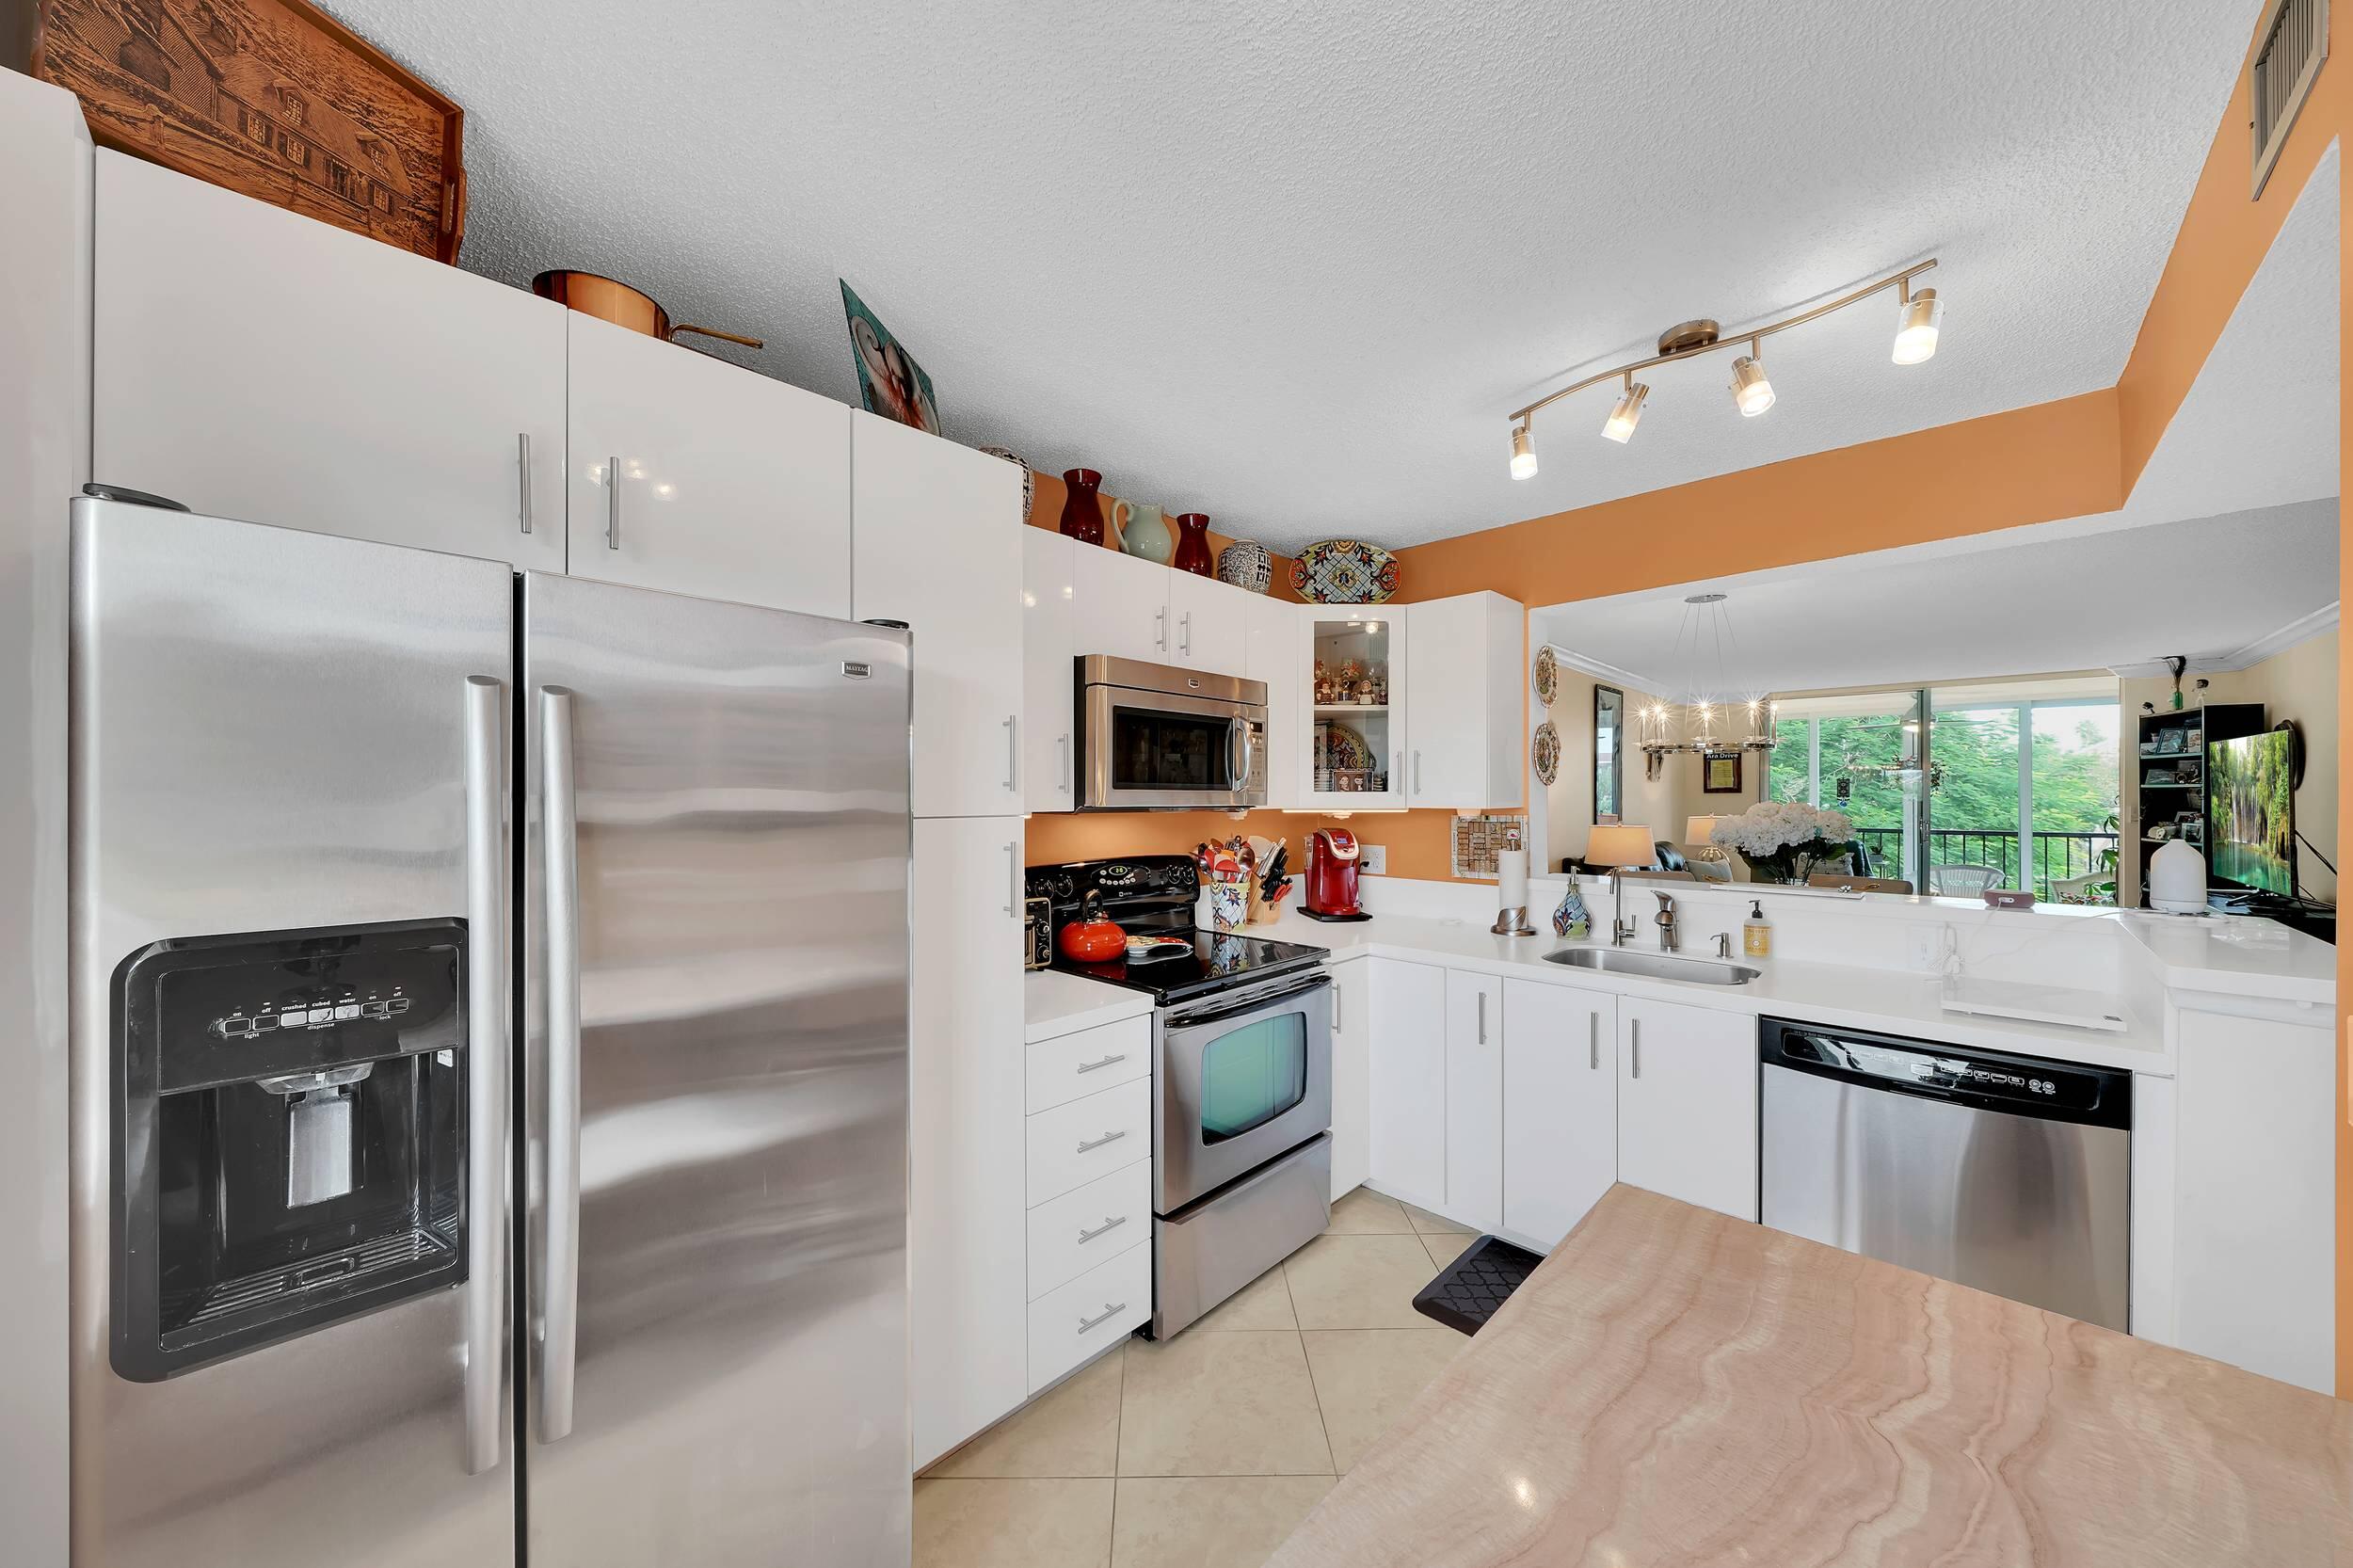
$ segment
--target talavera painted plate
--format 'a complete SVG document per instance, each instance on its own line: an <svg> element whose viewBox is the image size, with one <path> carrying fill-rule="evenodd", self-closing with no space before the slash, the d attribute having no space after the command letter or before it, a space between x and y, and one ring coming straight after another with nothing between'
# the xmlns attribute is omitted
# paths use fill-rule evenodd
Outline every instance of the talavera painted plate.
<svg viewBox="0 0 2353 1568"><path fill-rule="evenodd" d="M1292 586L1307 601L1333 604L1380 603L1388 601L1398 589L1398 567L1394 556L1385 550L1359 539L1326 539L1305 545L1290 567Z"/></svg>

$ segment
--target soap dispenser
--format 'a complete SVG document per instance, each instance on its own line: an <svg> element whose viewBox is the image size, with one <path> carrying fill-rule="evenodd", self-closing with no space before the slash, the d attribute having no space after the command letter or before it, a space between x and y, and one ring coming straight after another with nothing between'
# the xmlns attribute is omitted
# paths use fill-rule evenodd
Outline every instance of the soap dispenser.
<svg viewBox="0 0 2353 1568"><path fill-rule="evenodd" d="M1746 956L1755 958L1769 957L1771 952L1772 928L1762 912L1760 900L1753 900L1751 914L1743 923L1743 952Z"/></svg>

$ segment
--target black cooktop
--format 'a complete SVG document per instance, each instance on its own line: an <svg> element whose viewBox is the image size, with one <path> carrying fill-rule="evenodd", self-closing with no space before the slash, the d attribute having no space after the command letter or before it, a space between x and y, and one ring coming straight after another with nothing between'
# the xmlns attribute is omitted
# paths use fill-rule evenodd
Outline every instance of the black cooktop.
<svg viewBox="0 0 2353 1568"><path fill-rule="evenodd" d="M1328 950L1305 944L1276 941L1245 934L1196 930L1192 922L1199 875L1191 856L1155 856L1028 868L1027 895L1049 900L1055 931L1078 917L1086 892L1096 892L1102 911L1131 935L1160 935L1189 942L1187 949L1143 960L1083 964L1064 957L1056 944L1053 968L1148 992L1162 1005L1322 963Z"/></svg>

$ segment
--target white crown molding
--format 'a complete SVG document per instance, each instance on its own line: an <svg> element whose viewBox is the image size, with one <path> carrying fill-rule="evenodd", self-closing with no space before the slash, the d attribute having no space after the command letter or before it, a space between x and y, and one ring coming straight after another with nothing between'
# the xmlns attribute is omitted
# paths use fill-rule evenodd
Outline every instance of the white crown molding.
<svg viewBox="0 0 2353 1568"><path fill-rule="evenodd" d="M2259 664L2306 641L2335 629L2339 625L2340 604L2335 600L2289 622L2227 654L2189 658L2184 676L2236 672ZM2169 676L2171 672L2162 658L2109 666L2110 672L2121 679L2150 679Z"/></svg>
<svg viewBox="0 0 2353 1568"><path fill-rule="evenodd" d="M1633 672L1552 643L1540 645L1554 651L1557 663L1570 667L1599 680L1623 687L1629 687L1656 696L1657 690L1652 683Z"/></svg>

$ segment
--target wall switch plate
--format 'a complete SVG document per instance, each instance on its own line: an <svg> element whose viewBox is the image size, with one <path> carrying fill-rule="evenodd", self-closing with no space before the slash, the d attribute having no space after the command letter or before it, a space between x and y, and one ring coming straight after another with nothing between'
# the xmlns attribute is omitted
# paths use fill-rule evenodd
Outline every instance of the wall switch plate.
<svg viewBox="0 0 2353 1568"><path fill-rule="evenodd" d="M1382 845L1359 842L1359 865L1362 872L1370 874L1382 874L1385 872L1385 847Z"/></svg>
<svg viewBox="0 0 2353 1568"><path fill-rule="evenodd" d="M1909 945L1908 959L1910 968L1921 971L1934 971L1942 967L1947 949L1951 928L1946 924L1923 922L1912 925L1908 931Z"/></svg>

